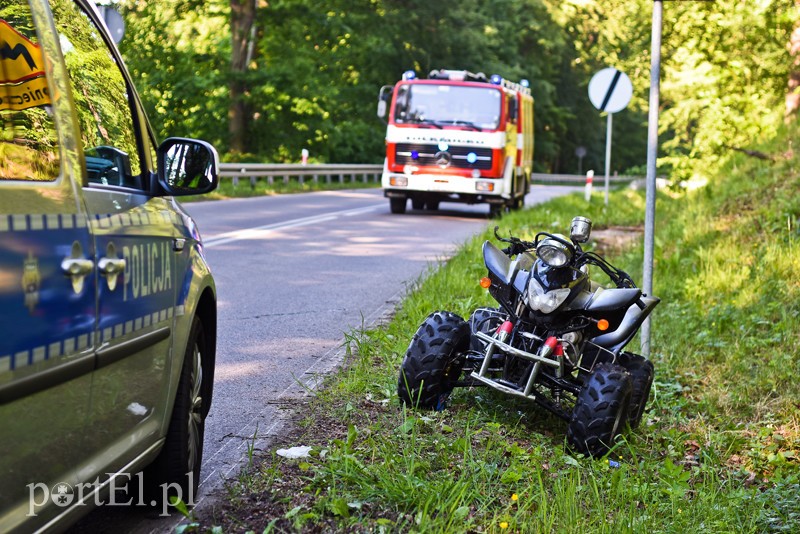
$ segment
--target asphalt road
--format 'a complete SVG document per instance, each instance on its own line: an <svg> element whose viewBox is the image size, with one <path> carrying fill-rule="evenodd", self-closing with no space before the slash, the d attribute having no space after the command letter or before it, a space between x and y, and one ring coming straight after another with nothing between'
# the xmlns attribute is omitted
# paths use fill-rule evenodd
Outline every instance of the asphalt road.
<svg viewBox="0 0 800 534"><path fill-rule="evenodd" d="M286 429L288 418L287 408L316 388L324 375L342 362L344 334L371 326L394 309L409 288L427 270L453 253L459 245L489 224L488 206L442 203L438 212L410 210L404 215L392 215L380 189L364 189L193 203L185 205L199 226L218 288L218 344L214 399L206 425L202 477L195 503L199 509L224 492L225 481L234 479L253 451L270 451L270 443ZM162 518L135 507L106 507L93 512L74 527L71 532L172 532L181 518ZM525 204L531 205L577 189L563 186L533 186Z"/></svg>

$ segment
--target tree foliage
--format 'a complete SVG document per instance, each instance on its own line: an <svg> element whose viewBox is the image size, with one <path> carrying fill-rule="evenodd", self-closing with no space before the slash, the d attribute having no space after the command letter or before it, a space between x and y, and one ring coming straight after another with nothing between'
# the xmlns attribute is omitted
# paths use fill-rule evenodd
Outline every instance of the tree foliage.
<svg viewBox="0 0 800 534"><path fill-rule="evenodd" d="M298 161L303 147L310 151L312 160L335 162L377 162L383 158L384 125L374 116L379 87L394 83L409 67L422 75L439 68L463 69L530 81L535 101L536 171L577 172L576 147L587 148L583 169L604 167L605 119L588 101L587 88L592 75L609 65L624 71L634 83L634 96L628 108L614 115L613 171L642 170L645 163L650 64L652 0L468 0L437 2L422 0L167 0L156 3L120 0L128 29L121 47L138 80L147 108L155 114L161 135L195 135L215 142L224 157L266 161ZM664 2L664 18L660 122L661 170L680 178L691 178L732 150L746 148L759 136L771 134L780 123L791 77L797 69L788 45L799 19L796 0L713 1ZM241 29L237 8L255 6L254 30Z"/></svg>

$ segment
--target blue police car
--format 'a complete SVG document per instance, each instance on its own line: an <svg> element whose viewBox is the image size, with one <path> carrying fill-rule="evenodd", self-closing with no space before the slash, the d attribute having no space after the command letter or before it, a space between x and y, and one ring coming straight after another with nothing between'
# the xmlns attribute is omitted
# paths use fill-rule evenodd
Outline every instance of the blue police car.
<svg viewBox="0 0 800 534"><path fill-rule="evenodd" d="M0 532L62 529L94 506L118 498L119 488L128 487L127 504L154 505L175 496L190 504L199 481L204 425L212 397L216 339L216 293L196 225L173 197L208 192L217 186L218 155L212 146L199 140L171 138L158 145L128 72L93 4L86 0L4 0L0 6Z"/></svg>

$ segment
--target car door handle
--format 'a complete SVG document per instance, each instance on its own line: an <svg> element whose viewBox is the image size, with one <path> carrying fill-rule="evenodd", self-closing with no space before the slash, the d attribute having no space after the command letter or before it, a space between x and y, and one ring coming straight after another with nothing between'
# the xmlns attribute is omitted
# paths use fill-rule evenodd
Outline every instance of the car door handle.
<svg viewBox="0 0 800 534"><path fill-rule="evenodd" d="M65 258L61 263L61 268L65 275L71 279L73 289L76 294L80 294L84 286L84 278L91 273L94 268L94 262L88 259L77 257L75 248L73 246L73 257ZM80 253L80 247L76 251Z"/></svg>
<svg viewBox="0 0 800 534"><path fill-rule="evenodd" d="M126 260L124 259L103 257L98 261L98 268L101 274L106 275L114 275L124 271L126 264Z"/></svg>
<svg viewBox="0 0 800 534"><path fill-rule="evenodd" d="M62 271L67 275L73 277L84 277L91 273L91 272L94 267L94 263L90 259L76 258L66 258L61 263Z"/></svg>
<svg viewBox="0 0 800 534"><path fill-rule="evenodd" d="M118 276L120 273L124 272L126 265L126 260L121 258L111 257L102 257L98 263L98 268L100 275L106 277L106 280L109 290L112 291L116 288ZM109 244L110 254L114 253L113 247Z"/></svg>

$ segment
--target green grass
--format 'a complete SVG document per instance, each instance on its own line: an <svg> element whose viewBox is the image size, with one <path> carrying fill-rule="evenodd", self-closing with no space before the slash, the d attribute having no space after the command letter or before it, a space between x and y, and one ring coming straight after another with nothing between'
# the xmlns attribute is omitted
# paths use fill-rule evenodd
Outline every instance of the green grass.
<svg viewBox="0 0 800 534"><path fill-rule="evenodd" d="M272 184L265 178L260 178L253 184L246 178L239 180L238 185L234 185L233 178L222 178L216 190L208 194L180 197L181 202L186 202L210 200L222 200L232 198L243 198L330 190L371 188L380 187L380 182L370 181L364 182L362 177L356 177L354 181L349 175L342 177L344 181L339 181L339 176L332 176L329 183L322 177L315 183L311 177L307 177L302 183L295 177L286 182L280 177L275 177Z"/></svg>
<svg viewBox="0 0 800 534"><path fill-rule="evenodd" d="M292 440L315 447L311 459L289 461L270 454L260 463L258 476L237 487L226 511L205 522L234 530L422 532L797 532L800 528L800 260L798 253L800 214L798 159L782 139L762 150L780 155L774 163L736 156L706 188L690 193L659 193L653 292L664 300L653 314L652 356L657 376L641 428L623 435L608 460L574 456L565 447L565 424L538 408L487 389L456 390L444 412L418 412L403 408L396 395L398 368L413 332L428 313L442 308L467 316L474 307L492 302L477 281L484 273L479 246L489 233L470 242L446 264L422 277L389 324L349 335L347 365L319 391ZM539 229L565 232L573 215L590 216L598 229L608 225L642 225L644 195L627 190L613 193L607 210L598 195L589 207L578 194L499 220L502 232L529 236ZM642 249L637 246L608 259L641 281ZM265 518L253 513L253 501L271 504Z"/></svg>

